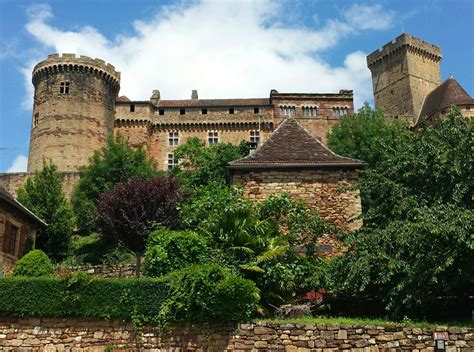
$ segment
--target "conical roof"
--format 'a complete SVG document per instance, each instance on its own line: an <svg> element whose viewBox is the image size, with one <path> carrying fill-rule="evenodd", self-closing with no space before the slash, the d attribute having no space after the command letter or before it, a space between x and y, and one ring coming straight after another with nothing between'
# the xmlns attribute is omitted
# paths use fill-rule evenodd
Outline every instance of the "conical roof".
<svg viewBox="0 0 474 352"><path fill-rule="evenodd" d="M428 118L441 111L448 108L453 105L457 105L474 104L474 99L469 96L469 95L453 77L447 79L439 86L433 90L425 97L418 121L425 118Z"/></svg>
<svg viewBox="0 0 474 352"><path fill-rule="evenodd" d="M326 147L323 143L313 136L293 118L289 118L282 122L272 134L253 154L238 160L229 163L228 169L252 169L263 168L267 169L282 168L325 168L329 167L360 168L365 164L361 161L341 156L334 153Z"/></svg>

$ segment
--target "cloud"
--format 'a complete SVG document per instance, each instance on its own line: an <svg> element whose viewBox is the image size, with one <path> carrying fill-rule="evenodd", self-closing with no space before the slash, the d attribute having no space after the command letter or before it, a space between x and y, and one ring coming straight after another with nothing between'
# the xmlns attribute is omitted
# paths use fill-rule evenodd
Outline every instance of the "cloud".
<svg viewBox="0 0 474 352"><path fill-rule="evenodd" d="M17 156L11 165L7 170L6 172L8 173L21 172L25 172L27 171L27 167L28 159L25 155L21 155L21 154Z"/></svg>
<svg viewBox="0 0 474 352"><path fill-rule="evenodd" d="M320 58L320 53L333 47L343 38L364 30L381 30L390 25L392 16L379 5L373 6L354 5L344 11L341 17L328 20L316 29L281 23L281 18L285 18L285 5L268 0L256 1L202 1L159 7L149 21L136 20L133 24L135 32L132 36L119 34L112 40L107 38L95 28L86 26L74 31L69 31L54 27L47 22L52 16L50 7L43 5L36 13L30 10L30 20L26 25L27 31L42 44L44 58L51 52L75 53L105 59L122 72L121 94L137 100L148 99L153 89L160 89L162 99L189 98L192 89L198 89L200 98L259 97L268 96L270 89L274 88L282 92L337 92L341 89L354 89L357 105L372 97L370 73L366 67L365 54L361 52L348 53L342 66L334 67ZM32 68L37 61L35 56L22 70L29 90L24 106L32 105L32 92L30 80Z"/></svg>

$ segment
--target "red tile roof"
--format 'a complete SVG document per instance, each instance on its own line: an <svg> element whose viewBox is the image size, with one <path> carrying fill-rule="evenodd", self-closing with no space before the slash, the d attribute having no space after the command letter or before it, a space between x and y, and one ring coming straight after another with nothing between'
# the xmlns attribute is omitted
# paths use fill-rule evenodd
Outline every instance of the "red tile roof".
<svg viewBox="0 0 474 352"><path fill-rule="evenodd" d="M334 153L330 150L320 141L313 136L293 118L288 118L281 124L264 143L252 154L244 158L229 163L228 169L289 168L297 167L312 168L338 167L351 168L360 168L365 164L361 161L341 156Z"/></svg>
<svg viewBox="0 0 474 352"><path fill-rule="evenodd" d="M160 100L157 107L164 108L170 108L201 107L225 107L248 106L271 106L269 98L252 98L248 99L198 99L176 100Z"/></svg>
<svg viewBox="0 0 474 352"><path fill-rule="evenodd" d="M130 99L126 96L121 96L117 98L116 101L117 102L130 102Z"/></svg>
<svg viewBox="0 0 474 352"><path fill-rule="evenodd" d="M41 219L17 200L1 186L0 187L0 202L4 203L8 203L7 204L21 213L26 217L32 221L42 226L47 226L47 224Z"/></svg>
<svg viewBox="0 0 474 352"><path fill-rule="evenodd" d="M421 111L418 120L419 121L423 119L428 118L443 110L448 108L453 105L459 105L474 104L474 99L470 97L468 93L464 90L454 78L448 78L439 86L433 90L425 97Z"/></svg>

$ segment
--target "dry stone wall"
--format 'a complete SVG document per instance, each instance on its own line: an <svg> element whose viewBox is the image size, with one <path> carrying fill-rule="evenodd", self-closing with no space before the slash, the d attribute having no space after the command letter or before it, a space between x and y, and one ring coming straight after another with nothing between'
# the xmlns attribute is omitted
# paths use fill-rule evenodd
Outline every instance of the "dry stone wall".
<svg viewBox="0 0 474 352"><path fill-rule="evenodd" d="M2 351L70 351L79 352L92 351L96 352L105 351L107 346L128 347L128 350L156 351L256 351L333 352L339 351L350 352L427 352L435 351L434 333L441 333L446 339L446 352L466 352L474 350L474 328L437 326L428 327L378 326L346 324L276 323L260 322L256 323L208 327L197 326L163 330L157 328L145 327L139 332L131 325L122 322L90 319L14 318L1 317L0 322L0 344Z"/></svg>
<svg viewBox="0 0 474 352"><path fill-rule="evenodd" d="M135 277L136 273L136 264L120 264L118 265L88 265L78 266L60 267L56 268L55 273L60 276L71 273L83 272L91 275L103 278L128 278Z"/></svg>

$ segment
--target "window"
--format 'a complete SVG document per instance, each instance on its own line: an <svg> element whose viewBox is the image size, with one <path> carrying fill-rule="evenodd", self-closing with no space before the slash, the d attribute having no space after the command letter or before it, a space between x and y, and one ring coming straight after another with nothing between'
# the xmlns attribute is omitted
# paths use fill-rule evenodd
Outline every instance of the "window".
<svg viewBox="0 0 474 352"><path fill-rule="evenodd" d="M234 108L229 108L229 114L234 114L235 110Z"/></svg>
<svg viewBox="0 0 474 352"><path fill-rule="evenodd" d="M203 108L201 112L202 112L203 115L208 113L208 109L207 108Z"/></svg>
<svg viewBox="0 0 474 352"><path fill-rule="evenodd" d="M346 107L334 107L332 108L333 112L333 117L340 117L348 115L348 108Z"/></svg>
<svg viewBox="0 0 474 352"><path fill-rule="evenodd" d="M295 106L280 106L280 115L287 116L294 116L295 114Z"/></svg>
<svg viewBox="0 0 474 352"><path fill-rule="evenodd" d="M33 127L36 127L38 125L39 119L39 113L35 113L34 115L33 122Z"/></svg>
<svg viewBox="0 0 474 352"><path fill-rule="evenodd" d="M251 149L255 149L257 146L259 142L260 138L260 131L250 131L250 147Z"/></svg>
<svg viewBox="0 0 474 352"><path fill-rule="evenodd" d="M260 109L257 107L255 107L254 110L254 114L256 114L260 113Z"/></svg>
<svg viewBox="0 0 474 352"><path fill-rule="evenodd" d="M69 82L61 82L60 85L60 94L69 94Z"/></svg>
<svg viewBox="0 0 474 352"><path fill-rule="evenodd" d="M218 132L216 131L212 131L208 132L208 143L211 144L217 144L219 141Z"/></svg>
<svg viewBox="0 0 474 352"><path fill-rule="evenodd" d="M164 115L165 112L164 109L159 109L158 114L160 115Z"/></svg>
<svg viewBox="0 0 474 352"><path fill-rule="evenodd" d="M185 109L180 109L180 115L185 115Z"/></svg>
<svg viewBox="0 0 474 352"><path fill-rule="evenodd" d="M308 117L312 117L316 116L317 110L317 108L312 106L304 106L303 108L302 106L303 116Z"/></svg>
<svg viewBox="0 0 474 352"><path fill-rule="evenodd" d="M130 112L135 112L135 105L134 104L130 104Z"/></svg>
<svg viewBox="0 0 474 352"><path fill-rule="evenodd" d="M174 146L179 145L179 132L175 131L171 132L169 132L169 146Z"/></svg>
<svg viewBox="0 0 474 352"><path fill-rule="evenodd" d="M17 245L18 236L19 228L15 226L10 224L10 225L11 226L7 227L7 230L5 234L9 241L8 245L7 252L8 253L12 255L16 255ZM7 233L8 229L10 233Z"/></svg>
<svg viewBox="0 0 474 352"><path fill-rule="evenodd" d="M177 166L178 164L178 160L175 158L173 153L169 153L168 155L167 153L167 162L168 170L170 170Z"/></svg>

